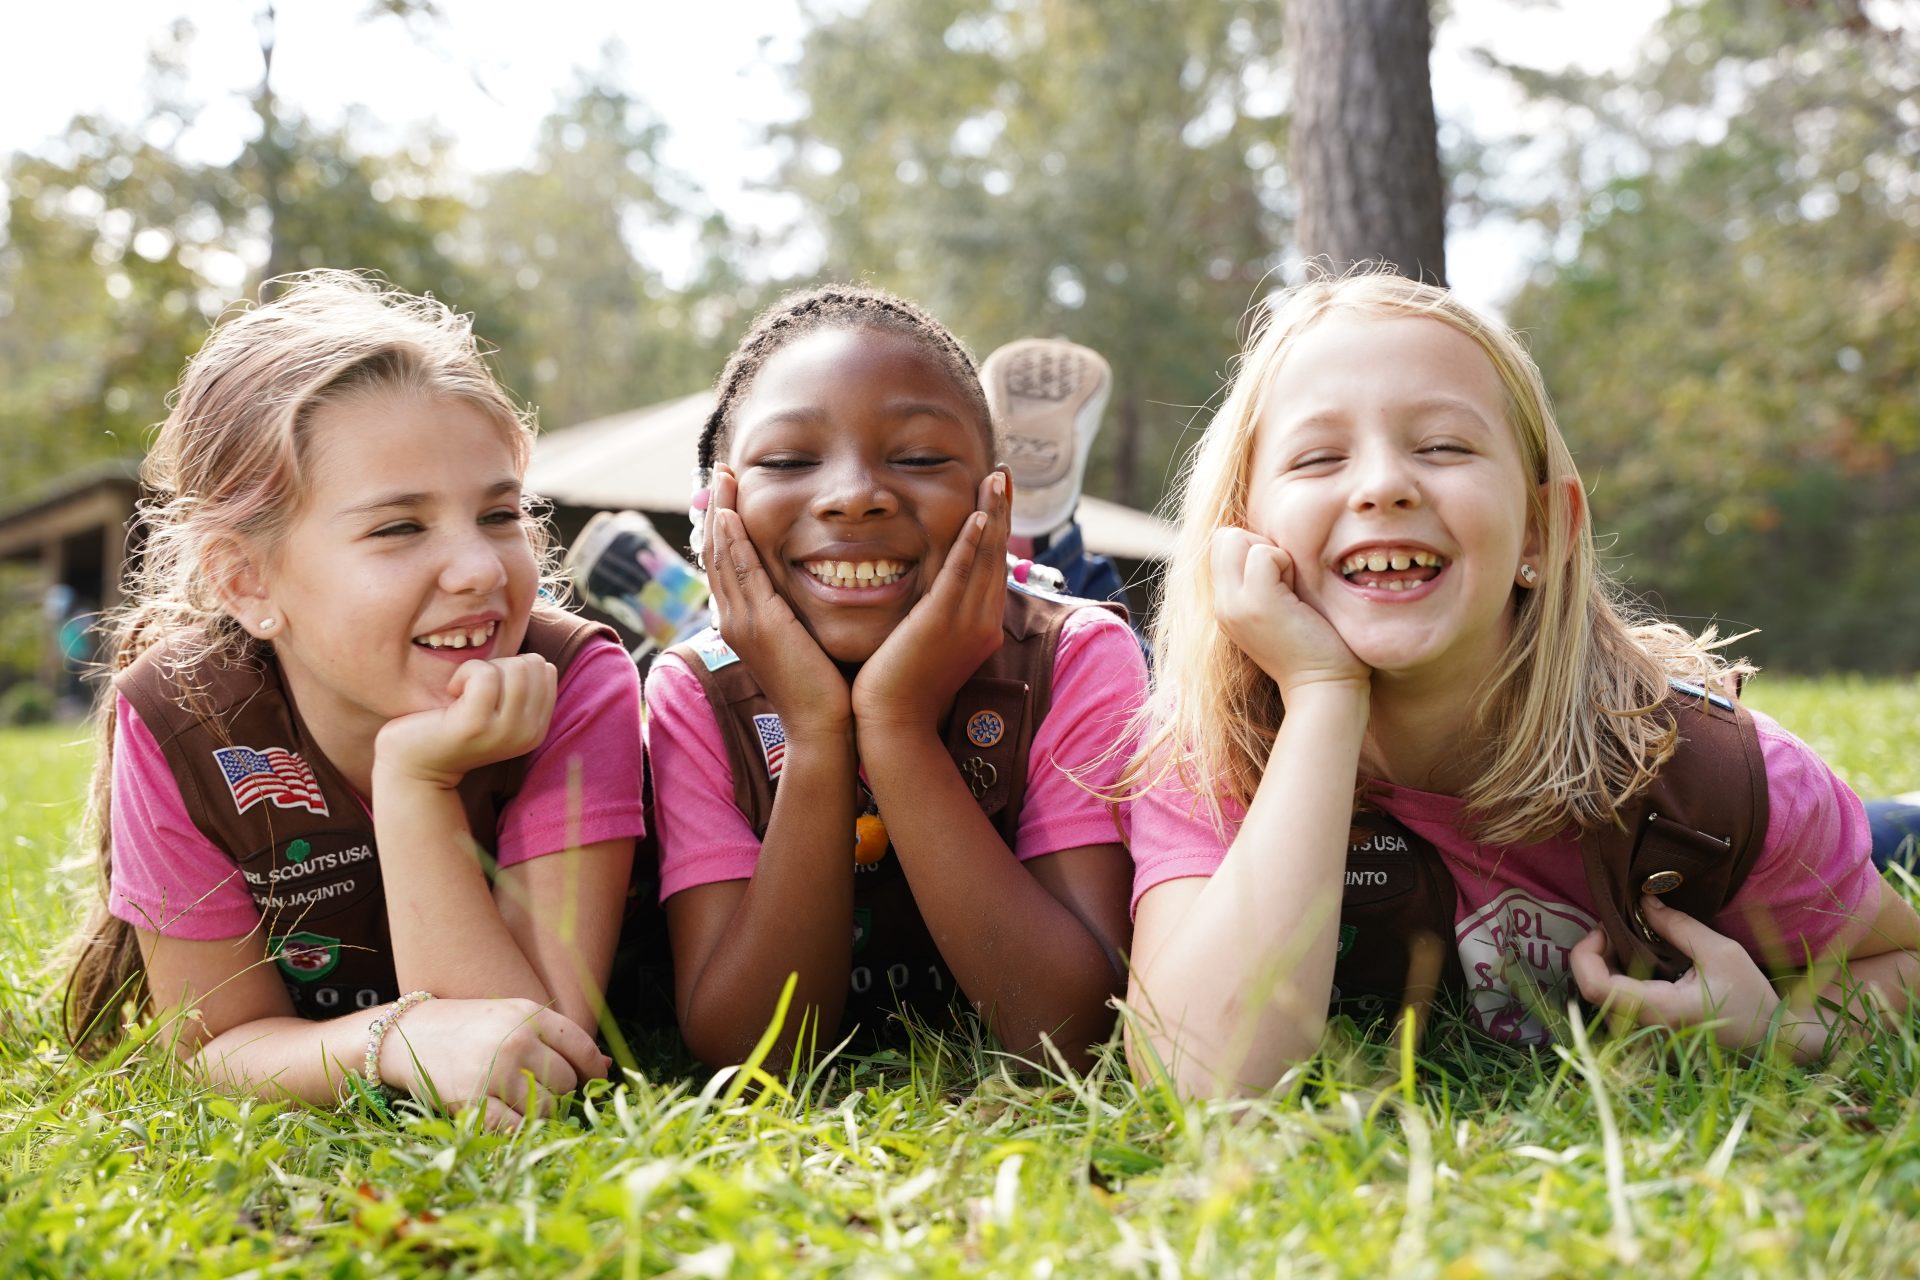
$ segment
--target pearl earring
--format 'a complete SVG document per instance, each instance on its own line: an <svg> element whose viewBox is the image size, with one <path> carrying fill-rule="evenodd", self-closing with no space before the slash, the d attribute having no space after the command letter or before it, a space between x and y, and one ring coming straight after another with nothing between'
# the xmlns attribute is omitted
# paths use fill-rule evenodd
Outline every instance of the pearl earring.
<svg viewBox="0 0 1920 1280"><path fill-rule="evenodd" d="M258 628L263 631L272 631L277 625L277 618L270 616L261 619L258 624Z"/></svg>
<svg viewBox="0 0 1920 1280"><path fill-rule="evenodd" d="M1538 578L1538 573L1531 564L1523 563L1518 570L1522 581L1529 587L1533 586Z"/></svg>

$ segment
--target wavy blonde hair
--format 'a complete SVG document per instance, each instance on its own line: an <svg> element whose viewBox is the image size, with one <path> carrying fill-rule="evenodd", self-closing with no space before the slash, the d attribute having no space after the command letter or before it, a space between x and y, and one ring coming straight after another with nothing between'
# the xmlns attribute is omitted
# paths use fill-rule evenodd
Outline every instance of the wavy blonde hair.
<svg viewBox="0 0 1920 1280"><path fill-rule="evenodd" d="M1300 337L1332 314L1426 318L1445 324L1473 340L1490 360L1505 390L1505 414L1530 481L1528 520L1547 548L1534 589L1515 589L1513 626L1505 651L1481 687L1474 713L1475 780L1463 795L1475 838L1490 844L1529 844L1574 826L1587 830L1609 822L1674 751L1675 726L1657 711L1672 678L1712 684L1753 670L1716 654L1722 641L1635 616L1599 563L1585 504L1566 500L1579 475L1556 423L1539 371L1513 332L1474 311L1446 290L1391 274L1371 272L1309 282L1285 292L1262 309L1224 400L1183 472L1174 514L1178 527L1151 636L1155 655L1154 690L1141 715L1142 744L1121 781L1124 794L1138 795L1173 775L1204 800L1217 827L1224 831L1223 799L1250 805L1284 713L1276 685L1215 622L1210 546L1215 529L1248 526L1249 471L1262 411L1276 373Z"/></svg>
<svg viewBox="0 0 1920 1280"><path fill-rule="evenodd" d="M476 409L503 431L522 475L531 458L535 425L497 381L467 317L432 299L408 294L367 273L320 270L276 280L285 289L269 303L230 310L188 364L140 472L149 495L136 517L144 541L138 566L129 574L126 603L103 623L105 661L118 672L149 648L168 641L167 668L185 706L202 698L193 671L256 662L259 646L222 607L218 585L237 548L271 557L302 508L317 414L325 406L377 394L459 401ZM70 947L65 1024L76 1043L114 1039L119 1022L104 1017L126 999L144 1002L140 960L132 928L106 910L110 863L114 698L103 698L96 714L97 751L84 837L99 869L97 899ZM545 523L530 519L527 527L544 583L556 578Z"/></svg>

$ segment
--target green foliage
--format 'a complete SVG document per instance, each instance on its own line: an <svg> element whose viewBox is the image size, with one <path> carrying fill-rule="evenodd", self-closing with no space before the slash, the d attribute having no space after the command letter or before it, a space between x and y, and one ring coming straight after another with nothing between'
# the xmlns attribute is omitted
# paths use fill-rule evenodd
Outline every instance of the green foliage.
<svg viewBox="0 0 1920 1280"><path fill-rule="evenodd" d="M448 194L442 142L428 136L390 156L361 155L342 130L323 130L286 110L260 117L263 134L234 164L188 159L182 151L199 106L182 99L174 82L191 49L191 29L181 24L155 56L148 115L133 124L80 116L47 154L14 154L4 169L9 214L0 246L0 424L0 496L11 496L98 458L139 456L183 365L205 336L211 317L258 286L257 270L333 265L370 269L469 309L491 296L452 255L464 208Z"/></svg>
<svg viewBox="0 0 1920 1280"><path fill-rule="evenodd" d="M591 1090L559 1118L500 1136L402 1105L392 1119L360 1101L329 1111L221 1096L195 1082L151 1036L94 1065L65 1054L46 998L56 979L39 967L65 922L45 905L93 893L90 869L64 866L89 755L74 729L0 732L0 828L8 850L0 862L0 1272L23 1276L268 1275L1103 1275L1249 1274L1498 1276L1906 1273L1920 1244L1920 1049L1910 1022L1812 1071L1728 1058L1700 1035L1629 1034L1535 1056L1476 1037L1442 1015L1425 1056L1405 1058L1386 1037L1337 1024L1323 1053L1268 1095L1243 1104L1181 1103L1106 1060L1086 1078L1014 1078L977 1046L929 1038L884 1059L841 1058L762 1090L666 1068ZM1768 678L1754 691L1793 728L1837 743L1836 764L1855 780L1920 756L1911 690L1901 685Z"/></svg>
<svg viewBox="0 0 1920 1280"><path fill-rule="evenodd" d="M1870 29L1838 20L1832 7L1737 0L1700 0L1678 6L1662 26L1641 70L1623 83L1581 81L1541 87L1590 108L1600 125L1571 145L1590 154L1643 157L1614 171L1586 172L1543 217L1578 245L1558 271L1540 274L1513 306L1554 389L1562 422L1592 486L1597 528L1618 532L1623 573L1670 613L1761 628L1745 646L1757 659L1808 669L1908 670L1920 664L1920 507L1920 416L1908 391L1920 377L1920 194L1911 163L1920 139L1920 32Z"/></svg>
<svg viewBox="0 0 1920 1280"><path fill-rule="evenodd" d="M1108 421L1089 470L1088 490L1140 504L1156 501L1193 409L1211 400L1239 343L1239 323L1272 266L1284 226L1277 208L1283 125L1276 117L1280 11L1272 4L1212 0L1172 7L1146 0L941 1L873 0L856 11L816 19L795 74L809 109L786 130L796 149L784 176L807 201L827 241L826 275L868 278L917 298L983 353L1018 336L1058 334L1100 349L1114 366L1116 384Z"/></svg>
<svg viewBox="0 0 1920 1280"><path fill-rule="evenodd" d="M19 726L43 724L53 719L54 707L52 694L44 685L32 680L25 680L14 684L0 692L0 726Z"/></svg>
<svg viewBox="0 0 1920 1280"><path fill-rule="evenodd" d="M738 270L740 247L722 218L701 206L697 191L656 163L661 126L607 75L588 81L546 121L533 167L471 182L451 168L445 136L422 131L385 154L356 146L353 126L324 130L262 89L252 99L258 133L230 163L188 158L198 104L185 100L178 82L192 48L192 29L182 22L154 56L147 116L131 125L82 116L43 154L14 154L0 171L7 203L0 255L0 501L100 458L139 456L184 365L221 309L258 293L263 276L321 266L368 269L476 315L476 329L495 348L508 385L544 408L548 426L561 426L680 395L710 381L761 294ZM672 288L635 258L635 235L695 219L698 263ZM404 16L420 6L398 1L379 8Z"/></svg>
<svg viewBox="0 0 1920 1280"><path fill-rule="evenodd" d="M630 238L640 228L661 232L698 210L699 196L686 179L666 169L656 157L665 129L640 100L618 87L607 68L543 122L532 166L486 178L469 219L475 262L483 263L505 295L482 319L514 337L502 344L501 362L514 389L538 406L546 426L557 427L658 402L711 384L760 295L740 274L724 221L708 212L687 282L673 286L636 257Z"/></svg>

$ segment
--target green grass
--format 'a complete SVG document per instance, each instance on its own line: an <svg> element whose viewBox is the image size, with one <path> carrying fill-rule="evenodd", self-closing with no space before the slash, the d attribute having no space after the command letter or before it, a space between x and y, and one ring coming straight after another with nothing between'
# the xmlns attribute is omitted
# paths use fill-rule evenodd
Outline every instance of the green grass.
<svg viewBox="0 0 1920 1280"><path fill-rule="evenodd" d="M1135 1086L1111 1059L1085 1080L1018 1080L976 1047L932 1040L893 1062L835 1060L783 1090L735 1091L724 1078L662 1076L595 1090L563 1117L505 1137L403 1108L392 1121L357 1105L334 1112L220 1097L142 1047L90 1066L62 1052L38 969L89 885L86 868L62 867L88 759L73 730L1 733L0 868L0 1275L196 1274L680 1276L893 1275L1586 1275L1629 1262L1648 1275L1913 1275L1920 1257L1920 1052L1913 1029L1886 1034L1815 1070L1732 1061L1700 1037L1630 1036L1533 1056L1470 1037L1443 1020L1410 1075L1388 1043L1335 1030L1322 1057L1252 1104L1186 1104ZM1920 730L1912 686L1766 679L1753 699L1831 754L1842 772L1870 793L1915 787Z"/></svg>

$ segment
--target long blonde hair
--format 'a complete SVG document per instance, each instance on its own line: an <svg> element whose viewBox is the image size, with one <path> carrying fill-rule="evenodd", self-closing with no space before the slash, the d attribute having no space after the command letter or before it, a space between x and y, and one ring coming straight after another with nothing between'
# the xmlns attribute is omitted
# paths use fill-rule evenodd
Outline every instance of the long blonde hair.
<svg viewBox="0 0 1920 1280"><path fill-rule="evenodd" d="M270 556L300 510L317 410L350 398L383 393L465 402L500 427L523 473L532 453L534 426L495 379L467 316L361 273L321 270L285 278L285 291L268 304L230 310L187 366L141 470L149 494L136 517L145 542L128 582L127 602L103 624L105 661L116 672L159 643L168 642L167 668L184 706L198 701L195 670L257 662L259 646L223 609L217 590L224 558L243 546ZM97 864L100 893L72 942L65 1005L67 1030L76 1043L111 1041L122 1029L111 1015L125 999L144 1004L143 977L133 929L107 910L111 854L111 790L115 700L109 696L96 711L96 751L84 837ZM546 528L531 520L528 532L545 577L552 577Z"/></svg>
<svg viewBox="0 0 1920 1280"><path fill-rule="evenodd" d="M1298 285L1263 309L1222 404L1187 466L1178 492L1177 532L1153 629L1154 691L1142 714L1143 744L1122 781L1123 792L1137 795L1173 775L1205 801L1216 824L1224 830L1223 799L1250 804L1285 711L1274 682L1223 633L1215 618L1210 546L1215 529L1247 526L1250 465L1259 421L1276 372L1299 337L1332 314L1428 318L1448 325L1478 343L1504 384L1506 416L1529 481L1529 520L1547 548L1534 589L1516 591L1513 625L1505 651L1482 685L1474 714L1475 780L1463 795L1475 838L1491 844L1530 844L1574 825L1584 829L1608 823L1672 753L1675 733L1669 720L1654 713L1673 677L1704 684L1752 670L1720 659L1712 630L1697 638L1676 627L1634 617L1599 563L1585 504L1566 500L1579 474L1556 424L1539 370L1511 331L1477 313L1444 289L1385 273L1370 272Z"/></svg>

